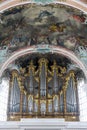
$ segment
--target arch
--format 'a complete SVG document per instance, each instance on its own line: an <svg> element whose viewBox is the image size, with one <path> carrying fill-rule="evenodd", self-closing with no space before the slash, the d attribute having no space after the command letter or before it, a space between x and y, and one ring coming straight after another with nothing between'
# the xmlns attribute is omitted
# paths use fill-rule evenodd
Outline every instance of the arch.
<svg viewBox="0 0 87 130"><path fill-rule="evenodd" d="M44 47L46 46L38 46L40 47L36 46L32 46L24 49L20 49L22 50L17 51L10 56L2 65L0 71L0 76L1 78L2 74L4 71L8 66L10 64L18 58L25 55L33 53L35 53L39 52L42 53L40 52L43 51L42 52L43 54L45 50L45 48L47 52L47 48ZM87 77L87 70L85 66L80 60L80 59L77 58L75 54L71 51L62 47L56 46L48 46L48 52L59 54L60 54L66 57L71 60L78 65L80 69L84 72L86 79ZM41 49L40 51L38 50Z"/></svg>
<svg viewBox="0 0 87 130"><path fill-rule="evenodd" d="M22 5L30 3L32 3L30 4L36 3L31 0L9 0L11 1L8 0L3 2L2 2L0 6L0 12L4 12L3 11L8 9L12 7L19 6L17 5ZM59 0L56 1L54 0L54 2L48 2L50 3L54 3L54 4L58 3L59 4L68 5L68 6L76 8L84 12L85 13L87 13L87 6L81 2L74 0L70 1L72 0L66 0L65 2L62 0L59 1Z"/></svg>

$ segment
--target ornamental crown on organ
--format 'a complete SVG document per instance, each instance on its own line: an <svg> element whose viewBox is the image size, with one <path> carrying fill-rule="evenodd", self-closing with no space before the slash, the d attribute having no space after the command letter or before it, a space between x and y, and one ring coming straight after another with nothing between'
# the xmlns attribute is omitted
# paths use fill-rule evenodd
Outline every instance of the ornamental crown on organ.
<svg viewBox="0 0 87 130"><path fill-rule="evenodd" d="M49 117L55 117L64 118L67 120L73 115L74 118L72 119L78 120L79 111L78 108L78 104L77 85L76 76L74 72L74 71L67 72L67 69L64 67L58 66L56 61L54 59L54 61L52 65L49 65L49 61L45 58L42 58L38 60L38 64L35 66L32 60L30 62L29 66L28 66L24 68L20 68L20 72L19 72L15 70L12 71L11 74L10 86L8 112L8 120L20 120L20 118L42 117L46 118Z"/></svg>

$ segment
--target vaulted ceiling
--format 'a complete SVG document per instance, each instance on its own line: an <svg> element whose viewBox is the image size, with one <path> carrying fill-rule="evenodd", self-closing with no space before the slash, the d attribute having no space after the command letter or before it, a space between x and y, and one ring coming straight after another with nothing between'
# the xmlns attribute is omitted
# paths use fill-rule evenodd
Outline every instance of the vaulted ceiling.
<svg viewBox="0 0 87 130"><path fill-rule="evenodd" d="M1 34L0 39L1 47L5 46L9 47L9 50L14 51L14 49L19 49L17 48L23 47L29 45L35 45L43 43L48 44L58 45L63 46L70 49L75 50L76 47L80 45L81 45L85 46L87 43L87 39L86 35L87 31L87 23L85 23L86 15L82 12L76 9L71 8L71 7L60 5L48 5L44 6L38 5L33 5L33 7L30 3L29 5L21 6L16 7L5 12L1 14L0 33Z"/></svg>
<svg viewBox="0 0 87 130"><path fill-rule="evenodd" d="M66 5L60 4L37 4L33 3L35 4L30 4L22 5L14 7L2 12L0 15L0 63L4 62L5 61L7 57L11 56L13 53L14 52L27 47L34 45L44 45L42 44L48 45L52 45L62 47L75 53L75 54L87 67L87 35L86 37L87 31L87 17L86 13L82 12L82 11L72 7Z"/></svg>

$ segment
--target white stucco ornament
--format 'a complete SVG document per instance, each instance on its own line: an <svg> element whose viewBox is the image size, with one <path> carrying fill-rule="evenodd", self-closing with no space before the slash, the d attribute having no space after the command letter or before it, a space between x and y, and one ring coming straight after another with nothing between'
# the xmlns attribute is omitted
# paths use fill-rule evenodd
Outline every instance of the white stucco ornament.
<svg viewBox="0 0 87 130"><path fill-rule="evenodd" d="M47 4L60 2L66 2L66 0L34 0L32 1L38 4Z"/></svg>

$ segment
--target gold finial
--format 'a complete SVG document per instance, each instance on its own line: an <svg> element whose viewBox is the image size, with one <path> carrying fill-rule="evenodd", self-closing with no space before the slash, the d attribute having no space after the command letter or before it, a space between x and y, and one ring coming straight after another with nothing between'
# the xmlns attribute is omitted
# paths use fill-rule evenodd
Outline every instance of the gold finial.
<svg viewBox="0 0 87 130"><path fill-rule="evenodd" d="M33 60L31 60L30 63L29 68L34 68L35 67L33 63Z"/></svg>
<svg viewBox="0 0 87 130"><path fill-rule="evenodd" d="M44 58L40 58L42 59L39 59L38 63L40 64L44 63L47 64L48 62L48 60Z"/></svg>
<svg viewBox="0 0 87 130"><path fill-rule="evenodd" d="M25 68L22 68L21 66L20 71L23 75L25 72Z"/></svg>
<svg viewBox="0 0 87 130"><path fill-rule="evenodd" d="M58 66L57 68L57 64L55 60L54 59L53 64L51 67L54 72L55 68L57 71Z"/></svg>
<svg viewBox="0 0 87 130"><path fill-rule="evenodd" d="M53 65L56 66L57 64L55 60L54 59Z"/></svg>
<svg viewBox="0 0 87 130"><path fill-rule="evenodd" d="M33 60L30 61L30 66L33 66Z"/></svg>
<svg viewBox="0 0 87 130"><path fill-rule="evenodd" d="M31 60L29 65L28 68L29 71L32 70L32 72L35 72L35 67L33 63L33 60Z"/></svg>

